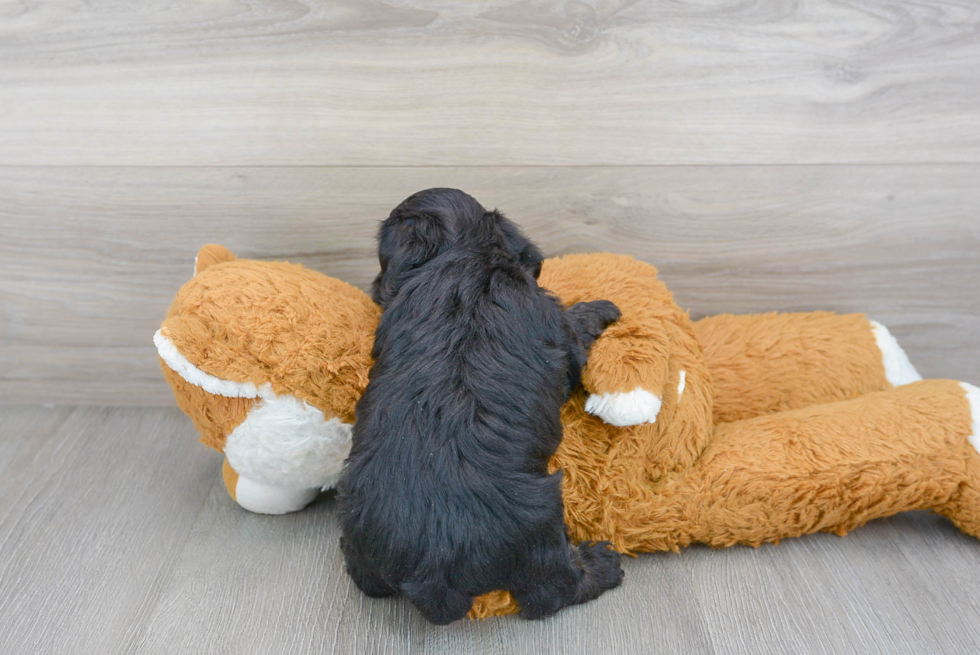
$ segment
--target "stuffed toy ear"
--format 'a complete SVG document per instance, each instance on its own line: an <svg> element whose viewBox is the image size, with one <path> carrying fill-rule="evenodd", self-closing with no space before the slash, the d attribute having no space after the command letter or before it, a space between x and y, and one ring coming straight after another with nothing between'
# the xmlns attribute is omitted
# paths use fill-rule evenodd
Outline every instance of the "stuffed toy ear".
<svg viewBox="0 0 980 655"><path fill-rule="evenodd" d="M236 259L235 255L229 250L223 246L216 244L209 244L202 247L197 254L195 261L195 276L214 264L233 261Z"/></svg>

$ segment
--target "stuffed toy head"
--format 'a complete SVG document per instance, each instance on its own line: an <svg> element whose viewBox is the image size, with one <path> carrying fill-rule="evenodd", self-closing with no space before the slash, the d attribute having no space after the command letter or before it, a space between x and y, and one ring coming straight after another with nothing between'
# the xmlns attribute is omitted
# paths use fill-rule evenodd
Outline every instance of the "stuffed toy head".
<svg viewBox="0 0 980 655"><path fill-rule="evenodd" d="M198 254L195 276L179 291L155 339L164 375L173 389L178 406L194 421L204 444L226 454L225 479L231 494L244 508L263 513L282 513L304 507L322 489L333 487L348 453L355 406L367 383L373 334L381 311L366 294L345 283L289 263L240 260L222 246L205 246Z"/></svg>

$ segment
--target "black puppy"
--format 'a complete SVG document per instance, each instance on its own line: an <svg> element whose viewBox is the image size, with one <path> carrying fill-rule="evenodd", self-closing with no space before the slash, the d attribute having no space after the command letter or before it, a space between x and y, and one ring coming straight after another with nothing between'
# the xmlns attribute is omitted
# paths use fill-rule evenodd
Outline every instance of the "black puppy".
<svg viewBox="0 0 980 655"><path fill-rule="evenodd" d="M432 189L411 196L394 210L379 231L379 252L382 270L374 285L374 297L384 309L377 332L369 384L357 407L352 450L338 487L343 535L341 543L350 576L369 597L402 593L433 623L446 624L465 616L475 596L497 589L510 589L525 618L547 617L567 605L588 601L621 583L620 556L605 543L571 545L564 527L560 472L549 476L546 466L561 440L560 408L579 379L590 345L620 313L610 301L581 302L565 310L535 282L543 256L513 223L456 189Z"/></svg>

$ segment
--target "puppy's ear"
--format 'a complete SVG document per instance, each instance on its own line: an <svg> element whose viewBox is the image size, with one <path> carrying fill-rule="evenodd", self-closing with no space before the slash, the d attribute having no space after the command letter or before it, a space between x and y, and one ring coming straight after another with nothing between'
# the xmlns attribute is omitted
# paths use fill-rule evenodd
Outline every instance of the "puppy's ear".
<svg viewBox="0 0 980 655"><path fill-rule="evenodd" d="M503 235L507 246L508 252L517 259L522 269L536 279L540 274L544 257L538 247L523 234L518 226L494 209L493 213L489 212Z"/></svg>
<svg viewBox="0 0 980 655"><path fill-rule="evenodd" d="M372 283L372 297L383 309L392 300L412 271L444 251L449 246L450 238L445 222L442 218L426 212L400 212L396 209L381 225L378 238L381 271Z"/></svg>

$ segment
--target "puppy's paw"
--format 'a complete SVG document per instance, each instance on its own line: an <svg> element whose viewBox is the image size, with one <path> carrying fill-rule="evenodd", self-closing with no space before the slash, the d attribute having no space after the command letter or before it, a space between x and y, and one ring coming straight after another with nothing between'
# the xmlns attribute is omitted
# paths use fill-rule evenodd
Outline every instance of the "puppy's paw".
<svg viewBox="0 0 980 655"><path fill-rule="evenodd" d="M598 300L587 303L591 311L593 312L596 319L603 329L618 320L621 316L621 312L613 302L606 300Z"/></svg>
<svg viewBox="0 0 980 655"><path fill-rule="evenodd" d="M662 405L661 399L655 395L637 386L632 392L622 392L595 394L589 396L585 405L585 411L600 418L606 423L619 427L655 423Z"/></svg>
<svg viewBox="0 0 980 655"><path fill-rule="evenodd" d="M582 565L594 588L599 593L619 586L625 576L621 566L621 555L613 549L609 541L602 541L589 544L579 544Z"/></svg>
<svg viewBox="0 0 980 655"><path fill-rule="evenodd" d="M393 595L397 592L387 585L377 576L362 570L353 569L349 565L347 569L348 574L360 591L370 598L385 598Z"/></svg>
<svg viewBox="0 0 980 655"><path fill-rule="evenodd" d="M558 589L550 586L543 586L529 593L526 592L518 602L520 607L519 614L524 620L537 620L552 616L568 603L563 599Z"/></svg>
<svg viewBox="0 0 980 655"><path fill-rule="evenodd" d="M621 312L615 304L606 300L593 301L576 303L566 310L566 315L580 337L590 342L599 337L606 328L620 318Z"/></svg>

